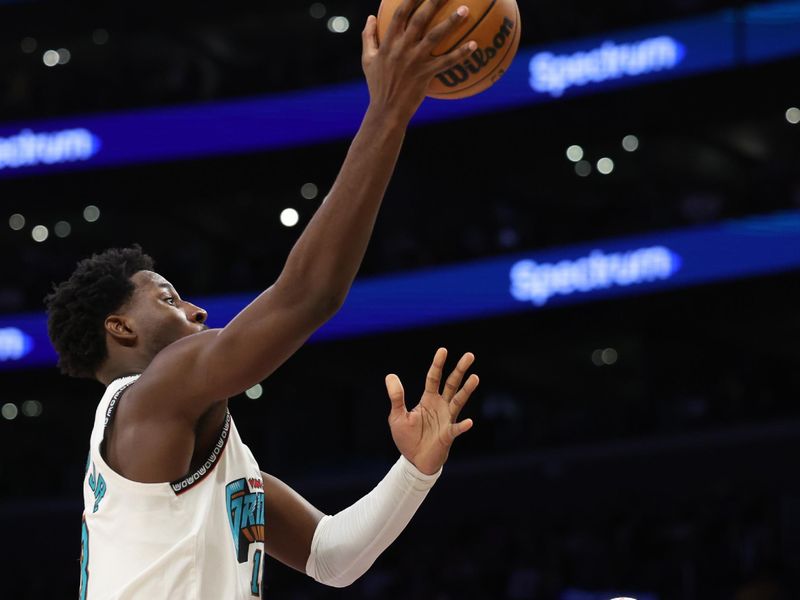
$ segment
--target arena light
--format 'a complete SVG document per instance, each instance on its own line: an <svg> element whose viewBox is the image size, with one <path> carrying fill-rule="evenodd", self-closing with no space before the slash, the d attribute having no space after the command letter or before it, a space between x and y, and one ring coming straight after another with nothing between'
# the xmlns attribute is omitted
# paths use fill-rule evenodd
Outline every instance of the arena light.
<svg viewBox="0 0 800 600"><path fill-rule="evenodd" d="M42 225L37 225L32 228L31 235L33 240L39 243L46 241L49 236L49 231L47 227Z"/></svg>
<svg viewBox="0 0 800 600"><path fill-rule="evenodd" d="M90 205L84 208L83 215L84 219L88 222L93 223L99 220L100 216L100 211L98 207L94 205Z"/></svg>
<svg viewBox="0 0 800 600"><path fill-rule="evenodd" d="M286 227L290 228L295 226L299 221L299 215L298 211L292 208L286 208L281 212L280 216L280 220L282 224Z"/></svg>
<svg viewBox="0 0 800 600"><path fill-rule="evenodd" d="M304 199L311 200L315 199L318 195L318 187L313 183L305 183L301 188L301 194Z"/></svg>
<svg viewBox="0 0 800 600"><path fill-rule="evenodd" d="M59 48L57 52L58 54L58 65L64 65L69 63L71 59L71 53L68 49L64 48Z"/></svg>
<svg viewBox="0 0 800 600"><path fill-rule="evenodd" d="M584 158L584 151L582 147L578 145L572 145L568 147L566 152L567 158L571 161L576 163L580 161Z"/></svg>
<svg viewBox="0 0 800 600"><path fill-rule="evenodd" d="M26 222L25 218L22 214L17 213L10 215L9 222L9 226L12 230L17 231L21 231L24 227Z"/></svg>
<svg viewBox="0 0 800 600"><path fill-rule="evenodd" d="M790 107L786 112L786 120L791 124L795 125L800 123L800 108L794 107Z"/></svg>
<svg viewBox="0 0 800 600"><path fill-rule="evenodd" d="M3 417L7 420L12 420L16 418L19 412L17 406L13 403L5 403L0 410Z"/></svg>
<svg viewBox="0 0 800 600"><path fill-rule="evenodd" d="M44 65L48 67L54 67L58 64L60 59L59 55L57 51L51 49L44 52L42 58Z"/></svg>
<svg viewBox="0 0 800 600"><path fill-rule="evenodd" d="M342 34L348 31L350 26L349 21L346 17L342 16L334 16L329 19L327 25L330 32Z"/></svg>
<svg viewBox="0 0 800 600"><path fill-rule="evenodd" d="M604 175L608 175L613 172L615 167L614 163L612 159L607 157L605 157L598 160L597 165L597 171Z"/></svg>
<svg viewBox="0 0 800 600"><path fill-rule="evenodd" d="M54 228L54 232L57 237L61 238L65 238L69 236L71 232L71 226L69 222L65 221L60 221L55 224Z"/></svg>
<svg viewBox="0 0 800 600"><path fill-rule="evenodd" d="M43 408L41 402L34 400L28 400L23 403L21 407L21 411L24 416L33 418L38 417L42 414Z"/></svg>
<svg viewBox="0 0 800 600"><path fill-rule="evenodd" d="M591 174L592 170L591 162L590 164L587 160L582 160L575 164L575 171L578 176L583 177L587 177Z"/></svg>
<svg viewBox="0 0 800 600"><path fill-rule="evenodd" d="M630 152L634 152L638 150L640 142L637 136L633 135L626 135L622 141L622 146L625 151Z"/></svg>
<svg viewBox="0 0 800 600"><path fill-rule="evenodd" d="M246 396L251 399L258 399L262 396L263 392L263 388L260 383L248 389L245 393Z"/></svg>

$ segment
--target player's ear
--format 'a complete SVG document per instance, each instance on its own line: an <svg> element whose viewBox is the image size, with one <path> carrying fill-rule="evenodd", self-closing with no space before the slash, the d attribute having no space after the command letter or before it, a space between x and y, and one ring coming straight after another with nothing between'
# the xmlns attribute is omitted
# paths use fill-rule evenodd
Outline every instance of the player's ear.
<svg viewBox="0 0 800 600"><path fill-rule="evenodd" d="M111 336L118 344L125 346L132 346L135 344L137 337L133 324L128 317L121 315L110 315L105 319L104 328L107 334Z"/></svg>

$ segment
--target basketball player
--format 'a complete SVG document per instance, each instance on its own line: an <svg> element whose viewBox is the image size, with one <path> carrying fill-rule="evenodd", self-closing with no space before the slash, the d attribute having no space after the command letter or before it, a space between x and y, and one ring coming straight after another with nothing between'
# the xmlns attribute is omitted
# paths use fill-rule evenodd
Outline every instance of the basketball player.
<svg viewBox="0 0 800 600"><path fill-rule="evenodd" d="M223 329L208 330L205 311L180 297L171 284L153 271L153 263L139 248L113 249L80 262L73 274L47 297L48 327L63 373L96 379L107 388L96 411L84 486L80 598L92 600L240 599L262 597L261 580L264 553L330 586L347 586L364 573L407 524L440 473L454 439L472 426L472 420L458 421L458 414L479 382L475 374L463 380L475 357L465 354L439 390L447 351L436 351L419 406L408 413L400 380L393 374L385 379L391 402L390 429L401 456L383 480L366 496L335 516L326 516L278 479L264 473L238 435L226 400L267 378L341 307L361 262L409 120L420 105L433 74L462 60L474 46L466 45L443 57L433 57L430 51L466 17L465 6L427 34L423 33L445 0L403 0L380 47L372 15L363 32L363 65L370 93L370 105L332 190L293 248L278 279Z"/></svg>

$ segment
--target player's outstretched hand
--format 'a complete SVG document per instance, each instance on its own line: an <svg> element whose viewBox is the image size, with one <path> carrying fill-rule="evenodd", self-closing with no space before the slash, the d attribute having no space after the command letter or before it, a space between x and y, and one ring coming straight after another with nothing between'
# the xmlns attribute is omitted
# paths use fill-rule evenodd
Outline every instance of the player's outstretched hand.
<svg viewBox="0 0 800 600"><path fill-rule="evenodd" d="M424 474L435 474L446 461L450 448L455 438L469 430L473 424L472 419L457 420L462 409L478 385L480 379L473 373L461 386L464 376L474 361L474 354L465 353L445 383L444 390L440 392L441 381L448 350L441 347L436 353L426 379L425 390L418 405L410 412L406 409L403 385L397 375L391 374L386 377L386 385L392 406L388 420L394 441L400 452Z"/></svg>
<svg viewBox="0 0 800 600"><path fill-rule="evenodd" d="M446 4L446 0L403 0L394 14L384 39L379 42L377 35L377 20L375 16L369 16L362 34L363 49L362 64L369 88L371 105L383 111L387 111L405 123L413 116L425 97L427 88L435 74L463 61L476 47L472 40L442 56L434 56L433 51L442 40L466 19L469 7L461 6L447 19L425 33L436 13Z"/></svg>

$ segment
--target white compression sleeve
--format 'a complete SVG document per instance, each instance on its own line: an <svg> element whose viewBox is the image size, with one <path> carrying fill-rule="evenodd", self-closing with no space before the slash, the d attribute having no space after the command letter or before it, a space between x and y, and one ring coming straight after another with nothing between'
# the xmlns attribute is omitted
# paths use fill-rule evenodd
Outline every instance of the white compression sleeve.
<svg viewBox="0 0 800 600"><path fill-rule="evenodd" d="M441 469L434 475L425 475L406 459L402 455L383 480L368 494L351 506L332 516L324 516L315 530L305 572L320 583L335 587L346 587L365 573L378 557L397 537L409 522L441 473Z"/></svg>

